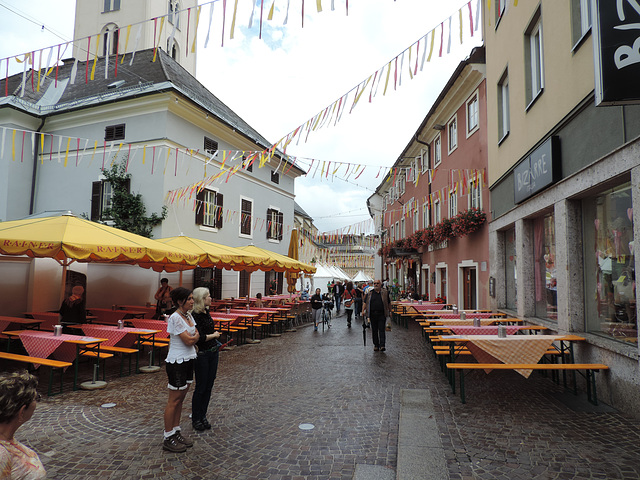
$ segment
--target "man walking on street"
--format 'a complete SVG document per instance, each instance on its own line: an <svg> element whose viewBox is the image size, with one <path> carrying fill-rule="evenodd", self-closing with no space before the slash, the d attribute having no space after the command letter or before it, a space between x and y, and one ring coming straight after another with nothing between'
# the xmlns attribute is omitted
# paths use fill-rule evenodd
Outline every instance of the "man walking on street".
<svg viewBox="0 0 640 480"><path fill-rule="evenodd" d="M335 284L334 289L334 296L336 311L336 317L339 316L340 312L340 308L342 301L342 296L345 290L345 288L341 281L337 281Z"/></svg>
<svg viewBox="0 0 640 480"><path fill-rule="evenodd" d="M388 290L382 288L382 284L379 279L374 281L374 288L369 290L365 296L363 306L363 317L371 323L372 338L374 346L374 351L385 351L385 339L386 341L385 328L386 319L389 315L390 309Z"/></svg>

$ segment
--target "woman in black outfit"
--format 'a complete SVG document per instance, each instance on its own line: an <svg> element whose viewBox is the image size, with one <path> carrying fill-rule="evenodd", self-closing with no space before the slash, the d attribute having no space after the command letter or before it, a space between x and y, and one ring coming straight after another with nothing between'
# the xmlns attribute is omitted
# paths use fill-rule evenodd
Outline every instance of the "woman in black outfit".
<svg viewBox="0 0 640 480"><path fill-rule="evenodd" d="M209 308L211 301L209 289L204 287L198 287L193 291L194 305L192 313L200 338L196 344L198 350L195 368L195 388L192 399L192 424L194 429L200 431L212 428L206 417L212 390L217 372L219 357L219 348L221 344L218 340L221 334L215 330L214 323L209 313Z"/></svg>

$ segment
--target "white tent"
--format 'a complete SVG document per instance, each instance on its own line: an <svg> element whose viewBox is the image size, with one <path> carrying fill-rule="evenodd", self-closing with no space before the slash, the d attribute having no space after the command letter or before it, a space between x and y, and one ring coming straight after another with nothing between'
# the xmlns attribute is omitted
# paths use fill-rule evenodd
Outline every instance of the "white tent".
<svg viewBox="0 0 640 480"><path fill-rule="evenodd" d="M367 275L361 270L353 277L352 281L355 282L366 282L373 281L373 279Z"/></svg>
<svg viewBox="0 0 640 480"><path fill-rule="evenodd" d="M329 269L327 265L316 263L316 271L312 278L312 288L310 294L314 294L316 289L316 288L320 288L322 293L327 293L327 283L333 282L334 276L334 272Z"/></svg>
<svg viewBox="0 0 640 480"><path fill-rule="evenodd" d="M338 280L344 281L345 280L350 280L350 277L340 268L336 266L329 266L328 269L332 272L335 279Z"/></svg>

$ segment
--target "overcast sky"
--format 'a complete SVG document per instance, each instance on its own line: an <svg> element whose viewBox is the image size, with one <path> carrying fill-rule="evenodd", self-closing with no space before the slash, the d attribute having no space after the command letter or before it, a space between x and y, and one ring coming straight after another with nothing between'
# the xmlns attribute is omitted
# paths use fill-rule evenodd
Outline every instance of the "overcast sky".
<svg viewBox="0 0 640 480"><path fill-rule="evenodd" d="M433 58L411 80L406 65L402 75L402 84L382 95L383 83L369 104L367 90L352 113L345 111L338 123L311 133L307 142L292 143L286 153L300 157L303 165L309 165L313 158L316 162L345 162L368 166L358 180L343 181L344 168L334 177L320 179L320 173L296 180L296 201L312 217L320 231L334 231L369 219L365 202L382 180L382 174L376 179L382 165L390 168L408 143L457 65L481 42L481 28L470 39L468 12L465 0L349 0L349 15L345 15L345 0L322 0L323 12L317 13L315 0L305 0L304 29L301 25L301 0L276 0L273 21L263 21L262 39L258 39L260 0L256 0L253 28L248 28L251 9L251 0L239 0L234 40L229 39L232 4L229 0L227 13L226 40L221 48L222 1L215 4L208 48L204 48L210 5L203 6L200 22L197 79L272 143L277 141L323 110L377 71L432 29L437 28ZM0 0L0 58L50 46L72 39L75 0ZM440 22L445 24L443 57L438 57ZM448 22L451 15L453 28L451 51L447 56ZM459 40L459 10L463 5L463 44ZM264 19L274 0L264 0ZM288 23L283 25L288 1L290 3ZM471 0L474 20L478 1Z"/></svg>

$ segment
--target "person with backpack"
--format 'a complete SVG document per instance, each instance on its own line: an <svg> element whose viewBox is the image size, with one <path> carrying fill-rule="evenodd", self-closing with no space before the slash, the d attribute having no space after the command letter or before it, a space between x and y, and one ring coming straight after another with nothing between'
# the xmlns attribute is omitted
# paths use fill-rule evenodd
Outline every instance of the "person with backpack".
<svg viewBox="0 0 640 480"><path fill-rule="evenodd" d="M345 286L341 298L344 303L344 307L347 317L347 327L351 329L352 317L355 305L356 292L351 281L348 281Z"/></svg>

